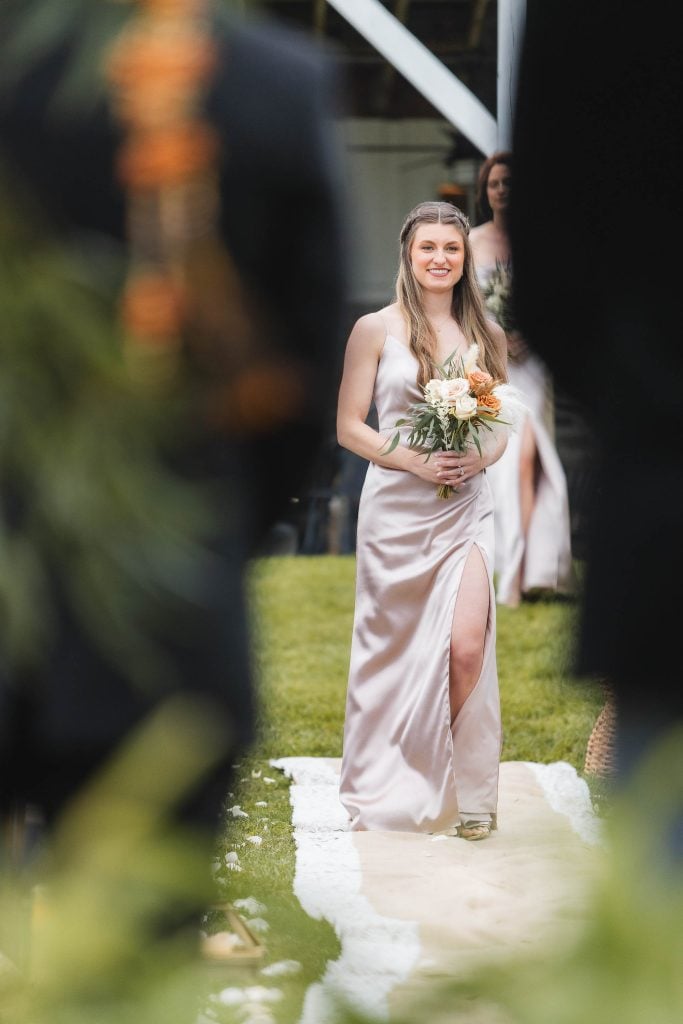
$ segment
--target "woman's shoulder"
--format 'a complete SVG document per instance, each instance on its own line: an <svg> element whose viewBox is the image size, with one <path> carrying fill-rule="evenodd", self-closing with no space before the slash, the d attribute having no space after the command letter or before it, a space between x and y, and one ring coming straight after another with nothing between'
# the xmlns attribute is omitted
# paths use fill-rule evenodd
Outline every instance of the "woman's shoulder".
<svg viewBox="0 0 683 1024"><path fill-rule="evenodd" d="M382 315L384 310L365 313L355 321L348 339L348 347L351 352L364 352L373 351L379 357L387 335L387 325Z"/></svg>
<svg viewBox="0 0 683 1024"><path fill-rule="evenodd" d="M492 221L489 220L472 228L469 233L469 239L471 244L475 246L489 239L492 231Z"/></svg>
<svg viewBox="0 0 683 1024"><path fill-rule="evenodd" d="M378 310L367 313L359 317L355 322L352 333L363 337L369 340L374 340L383 343L388 334L395 334L401 327L403 322L397 304L393 303Z"/></svg>
<svg viewBox="0 0 683 1024"><path fill-rule="evenodd" d="M395 302L380 309L377 314L380 318L385 328L386 333L402 341L406 333L406 326L404 317L397 302Z"/></svg>
<svg viewBox="0 0 683 1024"><path fill-rule="evenodd" d="M362 315L356 320L353 329L358 330L364 333L375 333L383 328L382 311L372 311Z"/></svg>

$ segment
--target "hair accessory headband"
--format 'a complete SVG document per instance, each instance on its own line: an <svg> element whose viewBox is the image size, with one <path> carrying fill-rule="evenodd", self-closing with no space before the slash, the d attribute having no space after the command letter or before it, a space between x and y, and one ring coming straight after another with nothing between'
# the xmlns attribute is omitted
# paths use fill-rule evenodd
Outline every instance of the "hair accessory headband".
<svg viewBox="0 0 683 1024"><path fill-rule="evenodd" d="M467 235L470 233L470 224L469 219L466 214L453 204L444 202L422 203L413 212L408 218L404 224L400 234L400 242L403 243L417 220L421 219L421 213L429 209L433 210L439 214L438 223L442 223L441 216L441 211L444 207L448 208L449 214L457 219Z"/></svg>

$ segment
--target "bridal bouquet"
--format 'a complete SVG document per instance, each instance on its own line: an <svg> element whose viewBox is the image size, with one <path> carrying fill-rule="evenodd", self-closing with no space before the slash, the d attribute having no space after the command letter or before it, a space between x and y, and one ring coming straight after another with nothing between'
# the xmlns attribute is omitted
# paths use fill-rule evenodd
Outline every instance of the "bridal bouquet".
<svg viewBox="0 0 683 1024"><path fill-rule="evenodd" d="M515 326L512 310L512 271L510 262L497 260L495 268L482 286L482 292L486 308L506 332L513 330Z"/></svg>
<svg viewBox="0 0 683 1024"><path fill-rule="evenodd" d="M477 366L478 345L472 344L463 357L457 358L453 355L438 369L442 377L432 379L423 387L424 401L410 406L407 417L396 420L395 427L410 426L407 446L426 452L428 458L436 451L465 451L473 445L482 456L482 440L500 428L513 427L520 404L514 388L494 378ZM437 489L437 497L447 499L457 488L443 484ZM402 436L398 428L385 449L387 455L396 448Z"/></svg>

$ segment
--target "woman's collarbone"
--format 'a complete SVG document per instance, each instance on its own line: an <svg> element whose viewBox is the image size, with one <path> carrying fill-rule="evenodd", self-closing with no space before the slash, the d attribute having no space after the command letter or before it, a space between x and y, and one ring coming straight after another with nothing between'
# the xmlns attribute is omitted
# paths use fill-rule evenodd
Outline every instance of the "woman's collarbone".
<svg viewBox="0 0 683 1024"><path fill-rule="evenodd" d="M435 354L436 362L441 365L452 356L459 357L464 356L468 346L465 338L461 331L456 330L445 334L439 338Z"/></svg>

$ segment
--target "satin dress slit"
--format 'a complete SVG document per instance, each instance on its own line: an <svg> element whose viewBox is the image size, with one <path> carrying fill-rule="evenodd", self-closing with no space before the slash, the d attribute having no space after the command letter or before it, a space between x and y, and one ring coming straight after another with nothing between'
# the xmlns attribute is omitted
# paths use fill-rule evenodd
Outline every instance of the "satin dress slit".
<svg viewBox="0 0 683 1024"><path fill-rule="evenodd" d="M350 829L426 832L446 831L458 824L460 813L492 815L495 824L501 740L500 708L495 647L496 611L493 584L493 504L486 473L479 473L446 499L437 498L435 485L407 472L369 464L359 504L356 552L356 598L345 715L340 798L349 815ZM449 692L450 644L457 598L467 557L476 543L482 556L489 583L489 609L480 677L452 725ZM374 397L381 434L388 438L394 433L396 420L406 414L408 406L422 397L416 382L418 363L405 344L388 334L379 362Z"/></svg>

